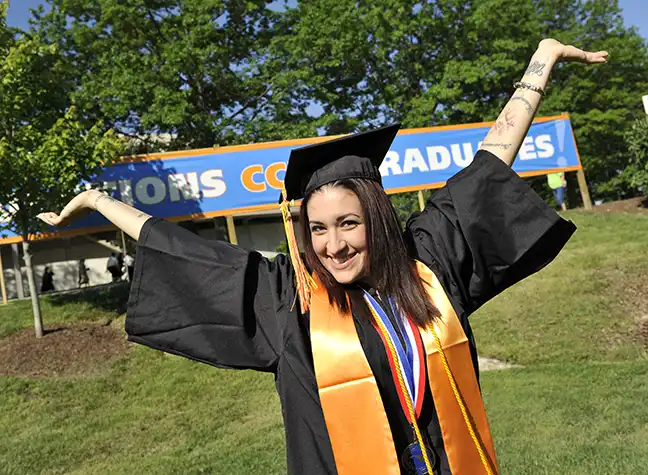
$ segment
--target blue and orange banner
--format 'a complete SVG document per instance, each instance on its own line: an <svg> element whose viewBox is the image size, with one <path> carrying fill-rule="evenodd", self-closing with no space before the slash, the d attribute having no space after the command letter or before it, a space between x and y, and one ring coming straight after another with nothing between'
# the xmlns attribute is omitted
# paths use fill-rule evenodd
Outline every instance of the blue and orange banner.
<svg viewBox="0 0 648 475"><path fill-rule="evenodd" d="M173 220L182 220L197 216L212 217L279 208L277 204L288 158L292 149L331 139L331 136L305 139L157 154L139 157L104 170L97 178L115 197L153 215ZM452 176L469 164L493 122L464 125L401 130L396 138L381 167L384 186L388 193L395 193L440 187ZM579 170L581 166L568 115L537 118L530 128L513 167L522 177L561 171ZM105 219L95 213L74 225L74 229L53 235L77 234L102 229L107 225ZM18 240L10 233L4 232L0 244Z"/></svg>

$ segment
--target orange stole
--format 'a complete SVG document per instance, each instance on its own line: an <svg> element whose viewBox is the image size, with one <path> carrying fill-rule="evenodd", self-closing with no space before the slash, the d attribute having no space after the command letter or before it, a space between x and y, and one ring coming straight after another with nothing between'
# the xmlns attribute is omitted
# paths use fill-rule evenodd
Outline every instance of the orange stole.
<svg viewBox="0 0 648 475"><path fill-rule="evenodd" d="M311 298L310 317L311 343L320 399L339 475L401 475L391 431L374 376L367 361L356 331L352 315L330 305L326 289L319 283ZM467 339L456 314L434 273L421 263L417 263L417 270L429 297L442 314L434 324L459 392L493 473L498 473L493 445L480 392L475 375ZM432 332L426 329L420 329L427 356L428 379L438 415L446 453L453 475L478 475L487 473L469 432L447 375Z"/></svg>

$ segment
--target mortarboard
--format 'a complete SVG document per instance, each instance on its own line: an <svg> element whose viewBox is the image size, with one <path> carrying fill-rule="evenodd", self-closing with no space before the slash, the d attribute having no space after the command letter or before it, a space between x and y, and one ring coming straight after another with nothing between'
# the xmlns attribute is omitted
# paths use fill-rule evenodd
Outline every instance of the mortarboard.
<svg viewBox="0 0 648 475"><path fill-rule="evenodd" d="M365 132L345 136L332 140L292 150L287 167L284 182L286 195L279 198L281 203L284 199L289 201L302 198L315 189L328 183L347 178L364 178L381 183L381 177L378 168L386 155L400 127L399 123Z"/></svg>
<svg viewBox="0 0 648 475"><path fill-rule="evenodd" d="M385 127L351 135L293 150L290 156L285 175L280 203L291 261L295 272L296 285L302 313L309 309L311 291L316 285L314 280L307 270L301 259L292 221L290 206L292 200L303 198L312 191L328 183L349 178L362 178L382 183L379 167L387 153L400 127L399 123Z"/></svg>

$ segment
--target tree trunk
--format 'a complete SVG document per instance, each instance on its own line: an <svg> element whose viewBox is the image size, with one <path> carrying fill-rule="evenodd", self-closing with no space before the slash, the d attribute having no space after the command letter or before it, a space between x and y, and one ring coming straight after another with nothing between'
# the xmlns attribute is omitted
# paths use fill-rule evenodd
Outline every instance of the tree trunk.
<svg viewBox="0 0 648 475"><path fill-rule="evenodd" d="M28 281L33 312L35 333L37 338L41 338L43 335L43 327L38 293L36 287L33 268L32 266L31 253L28 240L23 237L23 249Z"/></svg>
<svg viewBox="0 0 648 475"><path fill-rule="evenodd" d="M16 243L11 243L12 253L12 258L13 262L14 274L16 285L17 298L21 299L25 297L22 274L21 269L21 259L19 249Z"/></svg>

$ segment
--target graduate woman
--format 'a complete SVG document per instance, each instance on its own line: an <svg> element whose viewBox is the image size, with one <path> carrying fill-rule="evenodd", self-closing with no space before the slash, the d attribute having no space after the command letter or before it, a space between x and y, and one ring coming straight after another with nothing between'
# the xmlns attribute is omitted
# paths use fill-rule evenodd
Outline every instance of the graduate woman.
<svg viewBox="0 0 648 475"><path fill-rule="evenodd" d="M410 217L403 234L395 212L383 190L378 169L399 127L392 126L292 151L287 169L282 204L291 253L271 261L258 254L223 242L205 240L173 224L148 215L96 191L87 191L74 198L60 214L42 213L43 221L62 227L91 208L98 211L139 242L125 328L131 341L220 367L256 369L273 373L283 408L289 473L310 475L415 474L473 475L499 473L495 453L480 393L475 345L468 317L486 301L551 262L576 228L556 214L510 168L543 96L552 67L558 61L605 62L606 52L589 53L550 39L541 42L515 92L469 165L429 199L425 210ZM305 260L301 260L294 237L288 201L300 198Z"/></svg>

